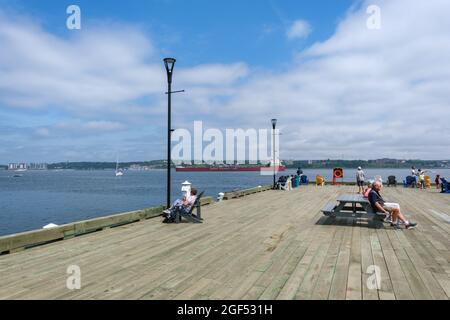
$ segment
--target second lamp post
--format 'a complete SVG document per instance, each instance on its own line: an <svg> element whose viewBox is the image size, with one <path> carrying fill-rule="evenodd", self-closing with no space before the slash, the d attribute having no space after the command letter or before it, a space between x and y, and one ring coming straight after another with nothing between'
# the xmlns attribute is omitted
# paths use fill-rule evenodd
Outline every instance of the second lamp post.
<svg viewBox="0 0 450 320"><path fill-rule="evenodd" d="M172 79L173 71L176 59L172 58L164 58L164 62L167 73L168 85L168 125L167 148L167 208L171 207L171 135L172 131L171 124L171 109Z"/></svg>
<svg viewBox="0 0 450 320"><path fill-rule="evenodd" d="M272 144L273 152L273 183L274 189L276 186L276 150L275 143L276 139L275 138L276 132L275 132L277 121L277 119L273 119L271 120L273 131L273 146Z"/></svg>

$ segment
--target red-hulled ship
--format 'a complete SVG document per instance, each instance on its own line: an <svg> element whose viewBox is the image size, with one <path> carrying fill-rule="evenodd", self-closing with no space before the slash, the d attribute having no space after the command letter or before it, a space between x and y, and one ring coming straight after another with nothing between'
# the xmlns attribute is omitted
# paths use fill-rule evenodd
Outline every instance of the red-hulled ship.
<svg viewBox="0 0 450 320"><path fill-rule="evenodd" d="M271 164L266 166L258 165L253 166L249 165L222 165L200 166L177 166L175 171L182 172L240 172L238 171L245 172L273 172L274 170L279 171L285 171L286 167L281 164L275 166L275 167Z"/></svg>

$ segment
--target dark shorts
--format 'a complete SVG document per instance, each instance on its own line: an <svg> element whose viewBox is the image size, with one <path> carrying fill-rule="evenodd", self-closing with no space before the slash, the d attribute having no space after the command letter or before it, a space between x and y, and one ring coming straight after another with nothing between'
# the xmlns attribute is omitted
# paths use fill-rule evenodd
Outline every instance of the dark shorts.
<svg viewBox="0 0 450 320"><path fill-rule="evenodd" d="M362 187L364 186L364 181L361 181L357 180L357 186Z"/></svg>

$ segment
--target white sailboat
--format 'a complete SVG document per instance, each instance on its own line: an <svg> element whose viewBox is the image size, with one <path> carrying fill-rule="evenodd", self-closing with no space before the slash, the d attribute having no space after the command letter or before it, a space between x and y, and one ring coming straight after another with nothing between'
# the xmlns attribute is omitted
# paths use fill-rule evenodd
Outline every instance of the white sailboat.
<svg viewBox="0 0 450 320"><path fill-rule="evenodd" d="M119 160L117 156L116 167L116 169L115 173L116 177L119 177L124 175L124 172L120 169L119 168Z"/></svg>

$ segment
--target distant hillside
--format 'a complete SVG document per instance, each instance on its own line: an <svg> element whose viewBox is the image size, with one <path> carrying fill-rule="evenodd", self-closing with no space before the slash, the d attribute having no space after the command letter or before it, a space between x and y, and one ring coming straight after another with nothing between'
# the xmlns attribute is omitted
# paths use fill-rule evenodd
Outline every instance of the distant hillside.
<svg viewBox="0 0 450 320"><path fill-rule="evenodd" d="M385 159L380 159L376 160L289 160L283 161L287 168L320 169L329 169L337 167L350 168L356 168L360 166L364 168L411 168L412 165L418 168L450 168L450 160L407 160ZM112 170L116 168L116 162L61 162L59 163L48 164L48 169L53 170L57 169L68 170ZM148 170L149 169L166 169L166 160L151 160L153 161L133 162L124 162L119 164L122 169ZM0 165L0 170L8 169L8 165ZM172 167L176 166L172 163Z"/></svg>
<svg viewBox="0 0 450 320"><path fill-rule="evenodd" d="M450 168L450 160L407 160L385 159L380 159L378 160L305 160L300 161L296 160L290 161L285 161L285 165L289 168L321 169L328 169L337 167L348 168L356 168L360 166L364 168L410 168L414 165L417 168Z"/></svg>
<svg viewBox="0 0 450 320"><path fill-rule="evenodd" d="M71 170L99 170L116 169L116 162L64 162L62 163L54 163L48 165L48 169L52 170L56 169ZM153 169L157 169L166 168L166 161L158 160L153 161L139 162L132 162L120 163L120 168L128 168L134 165L145 167Z"/></svg>
<svg viewBox="0 0 450 320"><path fill-rule="evenodd" d="M377 160L288 160L283 163L289 168L320 169L326 169L338 167L349 168L356 168L359 166L366 168L409 168L414 165L417 168L450 168L450 160L407 160L385 159L381 159ZM87 170L96 170L115 169L117 163L113 162L65 162L61 163L48 164L48 169L64 169ZM128 168L133 167L151 169L166 169L166 160L152 160L154 161L134 162L119 163L121 168Z"/></svg>

